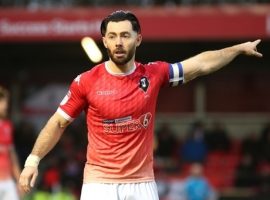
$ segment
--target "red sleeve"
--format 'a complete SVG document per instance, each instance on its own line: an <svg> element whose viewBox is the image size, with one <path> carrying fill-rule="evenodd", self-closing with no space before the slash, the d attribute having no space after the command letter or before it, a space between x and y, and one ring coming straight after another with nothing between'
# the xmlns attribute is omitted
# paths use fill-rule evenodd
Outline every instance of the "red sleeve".
<svg viewBox="0 0 270 200"><path fill-rule="evenodd" d="M184 76L182 64L180 62L176 63L170 63L158 61L152 64L157 65L158 68L160 68L160 70L157 70L161 79L162 86L167 85L168 85L171 87L179 86L183 84L184 82Z"/></svg>
<svg viewBox="0 0 270 200"><path fill-rule="evenodd" d="M154 62L151 62L146 65L151 66L152 70L152 73L155 73L159 78L160 84L163 86L168 85L169 81L169 63L162 61L158 61Z"/></svg>
<svg viewBox="0 0 270 200"><path fill-rule="evenodd" d="M66 119L71 121L79 115L85 107L87 102L86 99L86 95L85 88L83 84L82 77L84 75L80 75L76 77L71 84L68 92L61 102L59 107L57 110L57 112L63 116Z"/></svg>

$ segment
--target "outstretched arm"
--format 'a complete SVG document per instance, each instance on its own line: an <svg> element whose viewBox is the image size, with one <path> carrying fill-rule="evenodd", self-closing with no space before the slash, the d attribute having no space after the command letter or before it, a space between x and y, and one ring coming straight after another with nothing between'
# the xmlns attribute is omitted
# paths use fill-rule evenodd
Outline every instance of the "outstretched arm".
<svg viewBox="0 0 270 200"><path fill-rule="evenodd" d="M236 45L222 49L218 50L211 51L207 51L185 60L181 62L183 67L185 82L187 82L199 76L205 75L213 72L218 70L228 64L235 58L239 55L241 54L249 56L263 57L261 53L257 52L257 46L260 42L262 40L256 40L252 42L247 42Z"/></svg>
<svg viewBox="0 0 270 200"><path fill-rule="evenodd" d="M40 159L41 159L56 145L65 129L70 122L65 119L60 115L56 112L49 120L45 126L41 131L36 141L32 151L30 155L28 157L25 163L25 167L22 172L20 176L20 180L19 181L20 185L25 192L29 192L34 185L38 174L38 166Z"/></svg>

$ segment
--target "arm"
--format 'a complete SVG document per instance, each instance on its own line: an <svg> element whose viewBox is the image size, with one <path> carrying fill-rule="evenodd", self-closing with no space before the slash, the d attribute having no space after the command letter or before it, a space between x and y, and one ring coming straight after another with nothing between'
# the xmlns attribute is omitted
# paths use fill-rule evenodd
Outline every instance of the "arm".
<svg viewBox="0 0 270 200"><path fill-rule="evenodd" d="M15 179L17 183L19 182L19 178L21 171L18 159L17 154L13 145L12 147L11 145L10 150L10 154L12 165L12 172Z"/></svg>
<svg viewBox="0 0 270 200"><path fill-rule="evenodd" d="M22 172L20 176L20 180L19 181L20 185L25 192L29 192L34 185L38 174L38 168L39 160L43 158L56 144L59 140L64 131L70 122L57 113L55 113L49 120L45 126L41 131L36 141L32 151L30 155L27 159L25 163L25 167Z"/></svg>
<svg viewBox="0 0 270 200"><path fill-rule="evenodd" d="M261 40L255 40L257 41L243 43L229 47L219 50L211 51L207 51L199 54L193 57L188 59L181 62L183 67L185 82L187 82L199 76L205 75L213 72L216 71L230 63L233 60L239 55L242 54L250 56L262 57L261 53L257 52L256 46L260 43Z"/></svg>
<svg viewBox="0 0 270 200"><path fill-rule="evenodd" d="M31 155L35 155L39 157L41 159L54 147L59 140L62 134L70 122L57 113L55 113L49 120L45 126L41 131L38 137L32 150Z"/></svg>

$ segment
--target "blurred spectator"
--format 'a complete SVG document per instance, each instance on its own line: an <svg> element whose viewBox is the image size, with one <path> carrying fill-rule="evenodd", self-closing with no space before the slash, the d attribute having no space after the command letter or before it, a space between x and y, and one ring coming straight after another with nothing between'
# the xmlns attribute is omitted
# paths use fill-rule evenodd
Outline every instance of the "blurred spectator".
<svg viewBox="0 0 270 200"><path fill-rule="evenodd" d="M175 134L170 127L168 123L163 123L160 128L157 132L156 134L156 138L157 148L155 154L155 160L158 167L163 169L167 171L173 170L176 168L176 164L174 161L174 154L176 150L177 146L177 139L175 136Z"/></svg>
<svg viewBox="0 0 270 200"><path fill-rule="evenodd" d="M190 132L189 132L188 136L183 143L180 154L181 154L183 161L190 162L202 162L206 159L207 153L207 146L205 140L205 133L204 124L201 122L195 122L192 127Z"/></svg>
<svg viewBox="0 0 270 200"><path fill-rule="evenodd" d="M206 140L207 146L209 151L229 151L231 146L231 142L227 132L224 127L224 126L221 122L217 121L216 121L212 124L212 128L207 132L206 136Z"/></svg>
<svg viewBox="0 0 270 200"><path fill-rule="evenodd" d="M25 121L21 121L18 125L16 125L14 133L15 137L15 140L14 140L16 147L18 151L19 160L21 164L21 166L29 154L29 151L30 153L32 147L34 144L36 138L35 131L33 125ZM28 145L25 145L26 144Z"/></svg>
<svg viewBox="0 0 270 200"><path fill-rule="evenodd" d="M170 127L168 123L163 123L160 128L157 132L156 134L157 136L157 145L156 156L163 158L171 158L174 152L175 148L177 144L177 140L175 136L175 134Z"/></svg>
<svg viewBox="0 0 270 200"><path fill-rule="evenodd" d="M243 138L241 145L241 154L243 155L247 155L245 154L251 155L253 160L256 161L258 159L259 155L259 147L258 136L255 132L251 132L247 137Z"/></svg>
<svg viewBox="0 0 270 200"><path fill-rule="evenodd" d="M259 140L260 154L260 160L265 161L265 160L269 162L270 162L270 123L266 124L261 133L261 136Z"/></svg>
<svg viewBox="0 0 270 200"><path fill-rule="evenodd" d="M261 132L261 135L259 141L259 155L257 171L259 180L258 188L259 186L259 192L260 196L257 198L264 199L269 199L270 193L270 122L266 124Z"/></svg>
<svg viewBox="0 0 270 200"><path fill-rule="evenodd" d="M184 187L186 200L213 200L217 199L217 195L203 174L203 167L202 165L198 163L193 163L195 164L192 164L189 177L185 180L185 185Z"/></svg>
<svg viewBox="0 0 270 200"><path fill-rule="evenodd" d="M12 122L8 119L9 97L9 91L6 89L0 86L0 200L19 200L19 196L18 189L15 184L19 181L19 177L21 172L20 167L15 148L13 142L13 127ZM28 145L27 143L23 145Z"/></svg>
<svg viewBox="0 0 270 200"><path fill-rule="evenodd" d="M58 158L57 155L53 154L45 158L46 160L47 167L46 168L44 171L43 175L42 182L45 186L47 188L51 191L53 191L57 188L59 187L60 183L60 176L61 172L60 163Z"/></svg>
<svg viewBox="0 0 270 200"><path fill-rule="evenodd" d="M158 181L159 188L162 192L166 194L162 199L169 200L216 200L217 198L217 194L214 189L210 184L205 177L203 173L203 168L202 164L198 163L192 163L189 168L188 175L186 179L177 179L170 181L167 188L163 185L162 189L161 187L162 185Z"/></svg>
<svg viewBox="0 0 270 200"><path fill-rule="evenodd" d="M261 194L261 199L269 199L270 193L270 162L265 161L260 163L259 164L257 170L259 177L258 175L259 180L258 184L259 190L260 196ZM263 198L263 197L267 197L268 198Z"/></svg>
<svg viewBox="0 0 270 200"><path fill-rule="evenodd" d="M252 155L250 154L246 154L241 157L240 163L236 170L235 182L235 186L243 188L243 187L247 187L251 188L252 187L256 187L258 184L258 179L256 173L256 163L253 159Z"/></svg>

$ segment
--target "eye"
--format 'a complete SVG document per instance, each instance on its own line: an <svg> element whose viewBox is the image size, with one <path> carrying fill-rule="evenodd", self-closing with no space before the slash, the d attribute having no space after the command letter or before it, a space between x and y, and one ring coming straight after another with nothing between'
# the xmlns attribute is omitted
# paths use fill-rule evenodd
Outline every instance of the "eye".
<svg viewBox="0 0 270 200"><path fill-rule="evenodd" d="M129 38L131 36L128 34L124 34L123 37L125 38Z"/></svg>
<svg viewBox="0 0 270 200"><path fill-rule="evenodd" d="M109 40L110 39L114 39L116 37L113 35L108 35Z"/></svg>

